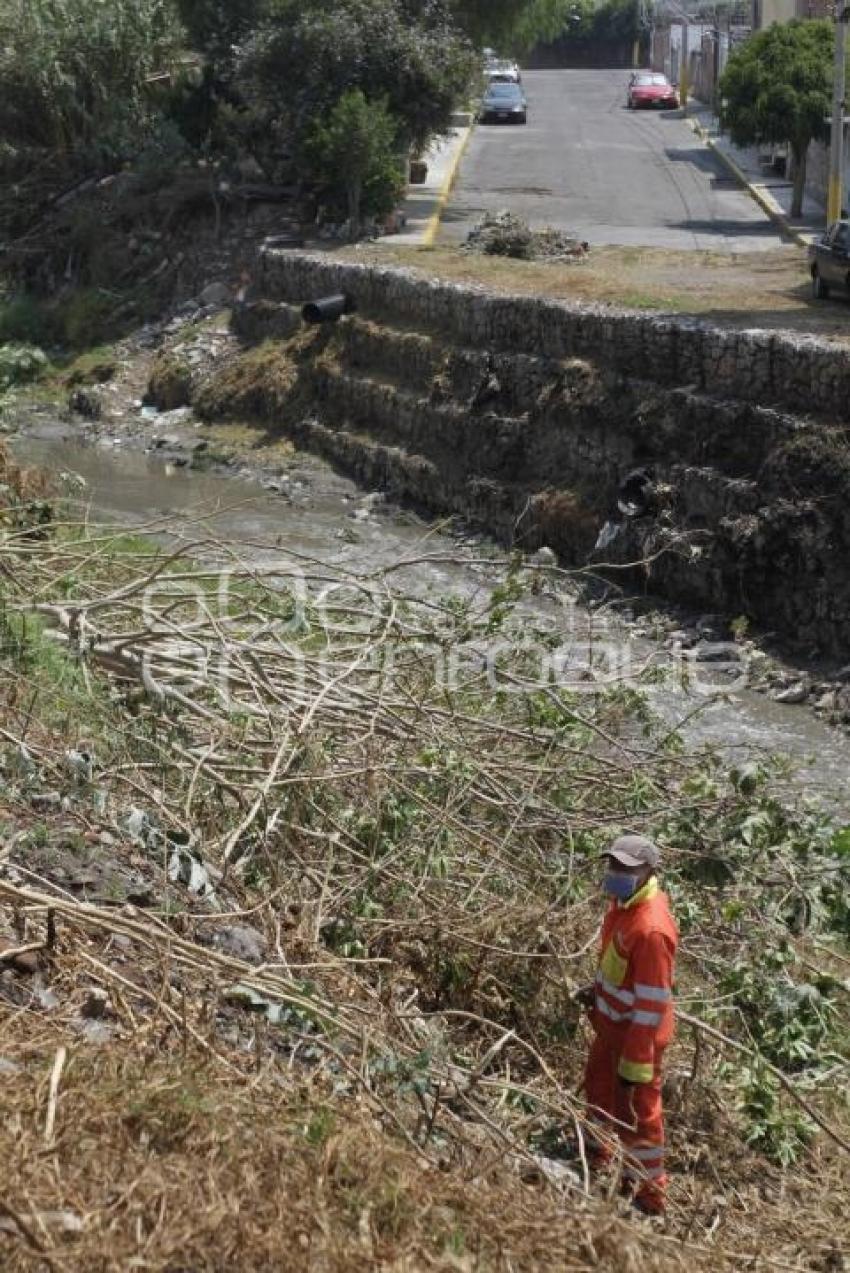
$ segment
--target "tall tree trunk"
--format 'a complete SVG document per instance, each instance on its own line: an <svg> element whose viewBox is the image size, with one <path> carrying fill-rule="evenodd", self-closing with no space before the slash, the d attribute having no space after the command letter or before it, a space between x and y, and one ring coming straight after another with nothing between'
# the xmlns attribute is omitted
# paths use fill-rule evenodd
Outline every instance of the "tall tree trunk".
<svg viewBox="0 0 850 1273"><path fill-rule="evenodd" d="M808 147L808 140L805 144L793 143L791 147L793 172L792 173L793 184L791 217L801 217L803 213L803 201L806 178Z"/></svg>

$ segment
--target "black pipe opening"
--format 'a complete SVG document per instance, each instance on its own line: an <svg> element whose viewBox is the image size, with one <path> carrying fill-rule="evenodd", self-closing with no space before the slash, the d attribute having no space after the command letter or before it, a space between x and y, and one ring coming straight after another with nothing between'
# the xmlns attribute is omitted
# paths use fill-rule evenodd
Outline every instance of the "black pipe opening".
<svg viewBox="0 0 850 1273"><path fill-rule="evenodd" d="M353 298L347 292L323 297L305 304L302 308L302 318L306 324L320 324L326 322L335 322L344 315L356 312L356 304Z"/></svg>

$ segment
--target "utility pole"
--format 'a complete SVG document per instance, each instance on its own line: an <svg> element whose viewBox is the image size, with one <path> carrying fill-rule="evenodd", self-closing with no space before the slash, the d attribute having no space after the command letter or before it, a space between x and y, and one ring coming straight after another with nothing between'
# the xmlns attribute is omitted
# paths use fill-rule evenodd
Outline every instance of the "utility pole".
<svg viewBox="0 0 850 1273"><path fill-rule="evenodd" d="M830 161L827 206L827 220L829 224L840 218L844 207L844 131L847 23L850 18L850 8L847 0L837 0L836 15L835 57L831 134Z"/></svg>
<svg viewBox="0 0 850 1273"><path fill-rule="evenodd" d="M682 109L687 112L689 85L689 20L687 14L683 12L682 21L682 31L681 62L679 82L679 93Z"/></svg>

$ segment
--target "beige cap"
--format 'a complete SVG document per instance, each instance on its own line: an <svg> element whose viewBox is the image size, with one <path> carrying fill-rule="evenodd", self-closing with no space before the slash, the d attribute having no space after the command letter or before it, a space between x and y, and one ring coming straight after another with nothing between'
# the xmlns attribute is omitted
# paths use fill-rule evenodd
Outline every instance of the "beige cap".
<svg viewBox="0 0 850 1273"><path fill-rule="evenodd" d="M648 866L654 870L658 867L660 859L660 851L657 845L646 837L632 834L619 837L599 856L604 857L611 857L627 867Z"/></svg>

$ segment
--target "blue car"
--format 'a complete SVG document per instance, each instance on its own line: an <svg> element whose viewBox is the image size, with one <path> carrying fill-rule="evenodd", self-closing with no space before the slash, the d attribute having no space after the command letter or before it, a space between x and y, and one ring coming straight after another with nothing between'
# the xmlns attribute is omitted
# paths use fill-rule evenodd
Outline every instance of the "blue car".
<svg viewBox="0 0 850 1273"><path fill-rule="evenodd" d="M527 100L521 86L515 83L491 82L483 98L480 114L481 122L527 123Z"/></svg>

